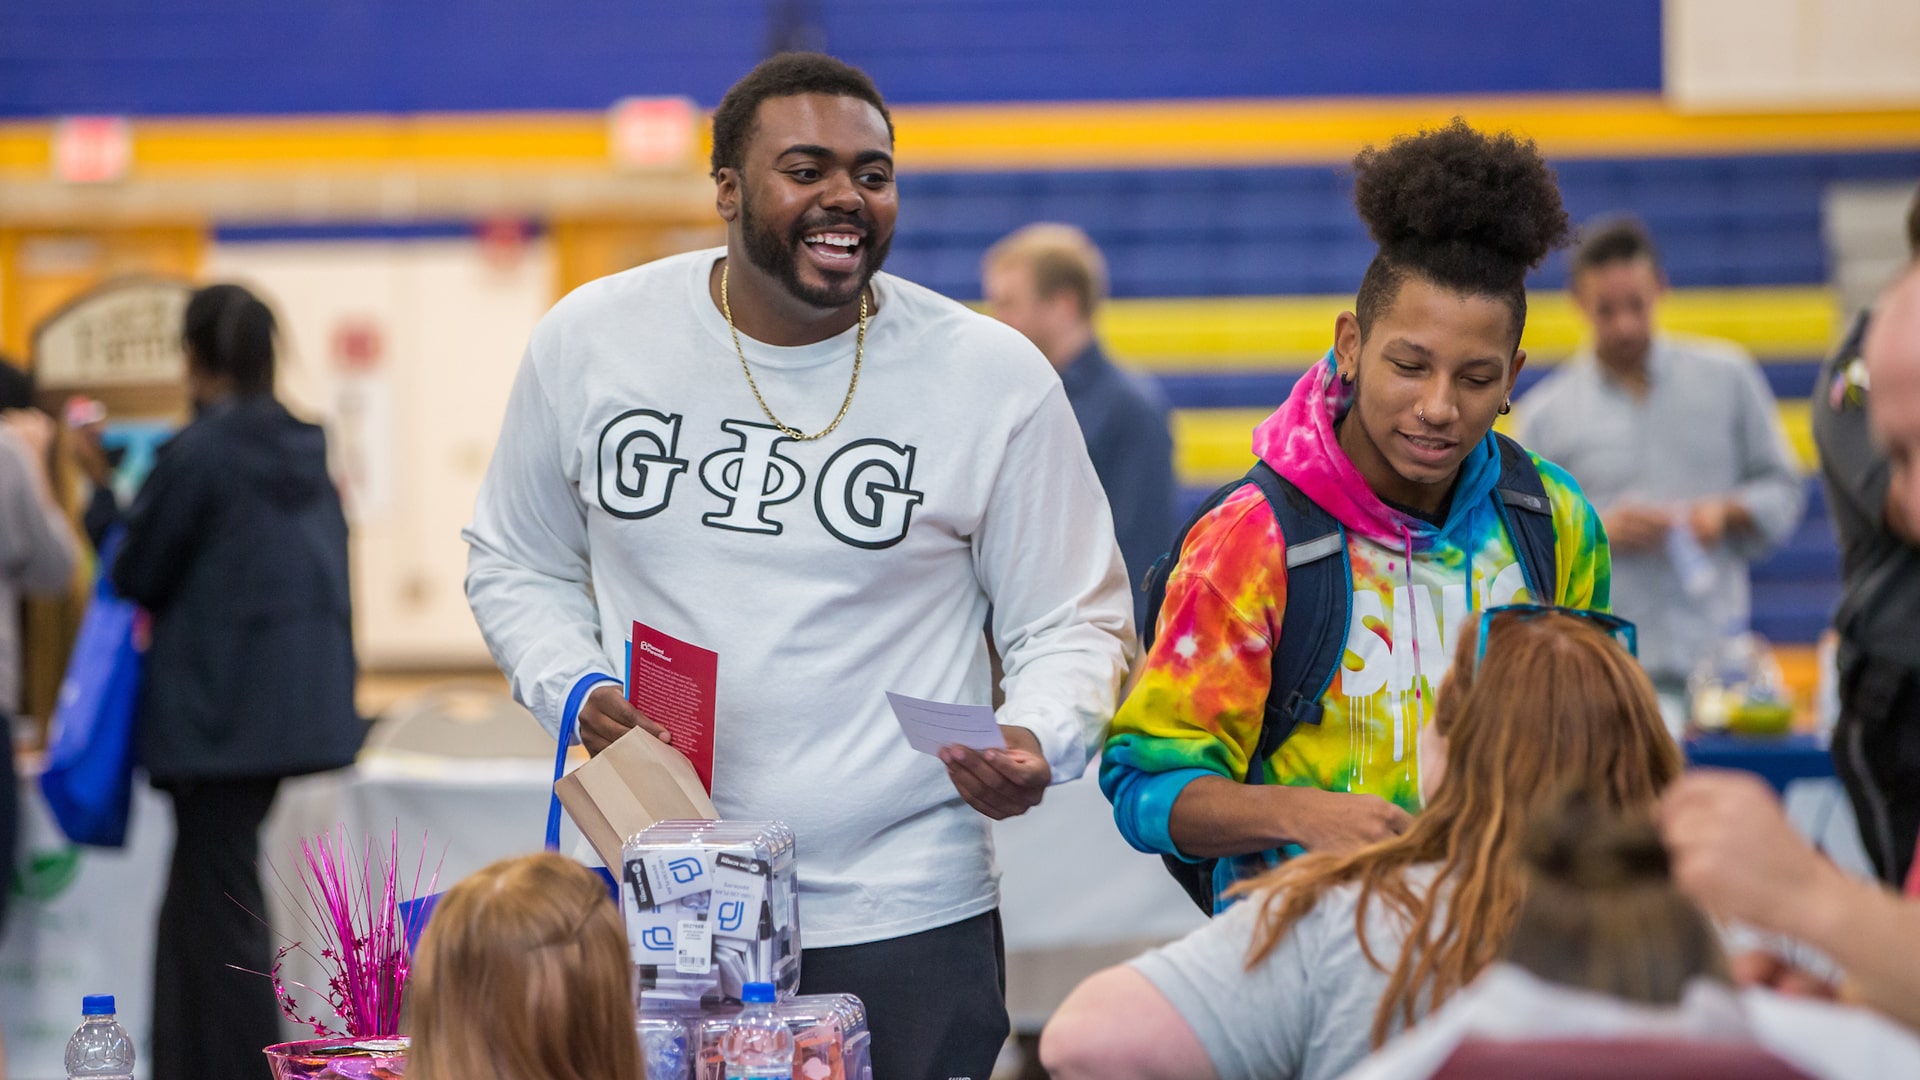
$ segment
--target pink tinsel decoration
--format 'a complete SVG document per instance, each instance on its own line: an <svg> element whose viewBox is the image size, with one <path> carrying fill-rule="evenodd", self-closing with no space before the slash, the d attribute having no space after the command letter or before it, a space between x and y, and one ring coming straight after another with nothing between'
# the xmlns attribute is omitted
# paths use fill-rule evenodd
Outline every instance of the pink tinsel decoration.
<svg viewBox="0 0 1920 1080"><path fill-rule="evenodd" d="M332 832L300 843L303 862L298 877L306 893L307 909L302 912L321 946L317 957L329 971L326 993L300 983L291 984L325 999L346 1030L337 1032L315 1015L303 1016L280 974L289 951L313 952L301 942L280 949L269 975L285 1016L320 1036L381 1037L398 1035L402 1000L411 967L406 931L398 909L412 897L403 895L399 875L400 848L397 830L376 871L370 840L357 861L352 859L344 826L337 826ZM438 871L429 880L424 894L418 889L425 856L414 876L413 896L433 893Z"/></svg>

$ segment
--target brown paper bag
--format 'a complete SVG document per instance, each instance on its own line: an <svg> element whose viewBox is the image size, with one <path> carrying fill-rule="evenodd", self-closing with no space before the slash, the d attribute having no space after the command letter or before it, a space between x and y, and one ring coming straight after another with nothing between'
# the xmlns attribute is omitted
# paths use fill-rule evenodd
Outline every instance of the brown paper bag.
<svg viewBox="0 0 1920 1080"><path fill-rule="evenodd" d="M717 820L719 816L690 762L683 754L638 728L625 735L555 783L554 790L569 815L610 869L621 866L624 841L648 826L663 820L702 819Z"/></svg>

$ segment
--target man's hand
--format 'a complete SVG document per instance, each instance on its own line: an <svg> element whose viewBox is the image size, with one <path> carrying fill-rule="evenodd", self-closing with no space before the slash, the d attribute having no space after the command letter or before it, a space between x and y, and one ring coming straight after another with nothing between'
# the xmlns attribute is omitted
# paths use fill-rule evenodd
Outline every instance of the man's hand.
<svg viewBox="0 0 1920 1080"><path fill-rule="evenodd" d="M581 708L577 727L581 741L590 754L596 755L631 729L638 728L656 736L663 742L671 744L671 734L663 727L647 719L625 699L621 685L615 682L604 682L593 688Z"/></svg>
<svg viewBox="0 0 1920 1080"><path fill-rule="evenodd" d="M1728 957L1729 973L1735 985L1742 988L1756 986L1763 987L1785 995L1837 1001L1841 992L1834 984L1795 966L1775 954L1761 950L1751 950Z"/></svg>
<svg viewBox="0 0 1920 1080"><path fill-rule="evenodd" d="M1661 546L1672 523L1672 514L1665 509L1634 503L1621 503L1602 514L1602 522L1611 548L1628 551L1652 549Z"/></svg>
<svg viewBox="0 0 1920 1080"><path fill-rule="evenodd" d="M44 465L45 459L55 435L55 425L50 417L35 408L8 410L0 414L0 420L7 428L30 452L38 462Z"/></svg>
<svg viewBox="0 0 1920 1080"><path fill-rule="evenodd" d="M1839 872L1794 832L1771 789L1749 773L1703 770L1686 774L1672 785L1662 800L1659 815L1662 835L1672 860L1673 878L1681 890L1713 915L1791 936L1803 936L1822 885Z"/></svg>
<svg viewBox="0 0 1920 1080"><path fill-rule="evenodd" d="M1040 803L1052 778L1052 771L1042 752L1037 738L1027 728L1002 725L1008 748L982 751L956 745L943 748L939 755L956 789L968 804L987 817L997 820L1018 816Z"/></svg>
<svg viewBox="0 0 1920 1080"><path fill-rule="evenodd" d="M1341 852L1355 849L1403 833L1411 823L1410 814L1377 795L1326 791L1301 787L1275 787L1273 791L1285 794L1287 804L1282 812L1290 840L1311 851Z"/></svg>
<svg viewBox="0 0 1920 1080"><path fill-rule="evenodd" d="M1749 532L1753 529L1753 519L1745 504L1736 498L1709 498L1693 504L1688 510L1688 527L1702 547L1712 548L1726 541L1731 534Z"/></svg>

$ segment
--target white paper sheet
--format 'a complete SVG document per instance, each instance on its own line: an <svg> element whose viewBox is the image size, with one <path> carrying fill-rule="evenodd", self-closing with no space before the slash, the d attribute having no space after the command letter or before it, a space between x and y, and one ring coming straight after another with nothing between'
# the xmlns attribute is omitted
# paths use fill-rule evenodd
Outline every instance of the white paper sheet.
<svg viewBox="0 0 1920 1080"><path fill-rule="evenodd" d="M945 746L962 745L978 750L1007 747L991 707L929 701L887 691L887 698L910 745L920 752L935 756Z"/></svg>

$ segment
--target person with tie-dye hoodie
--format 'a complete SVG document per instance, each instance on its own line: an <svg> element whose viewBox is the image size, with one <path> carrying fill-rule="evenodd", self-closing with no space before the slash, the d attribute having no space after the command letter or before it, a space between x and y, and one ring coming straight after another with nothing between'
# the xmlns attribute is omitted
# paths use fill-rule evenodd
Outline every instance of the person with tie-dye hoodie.
<svg viewBox="0 0 1920 1080"><path fill-rule="evenodd" d="M1557 567L1554 596L1532 596L1495 493L1501 458L1492 430L1524 363L1525 275L1568 236L1568 223L1553 176L1531 141L1481 134L1457 119L1449 126L1364 150L1355 160L1357 206L1379 248L1362 281L1353 311L1337 316L1333 349L1297 381L1288 401L1254 431L1253 452L1344 527L1353 590L1346 651L1323 697L1320 722L1298 726L1266 761L1249 761L1259 736L1287 599L1286 540L1261 489L1249 483L1225 498L1190 529L1166 586L1153 643L1106 742L1099 778L1123 836L1136 848L1198 862L1216 858L1215 892L1274 862L1285 850L1347 850L1400 833L1420 806L1419 730L1427 720L1454 641L1472 611L1521 601L1598 609L1608 606L1610 554L1598 515L1565 470L1532 455L1551 504Z"/></svg>

